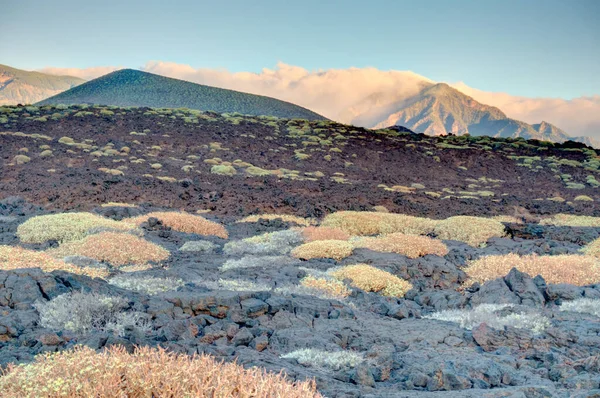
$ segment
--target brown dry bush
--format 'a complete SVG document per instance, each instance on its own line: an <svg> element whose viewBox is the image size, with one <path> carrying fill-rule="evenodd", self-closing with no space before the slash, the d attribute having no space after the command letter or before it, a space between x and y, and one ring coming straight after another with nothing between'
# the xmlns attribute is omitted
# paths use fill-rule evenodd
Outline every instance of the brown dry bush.
<svg viewBox="0 0 600 398"><path fill-rule="evenodd" d="M98 354L90 348L81 346L71 350L39 355L31 365L9 365L0 378L0 396L7 398L52 398L56 397L75 398L111 398L115 397L144 398L150 397L161 398L187 397L202 398L251 397L261 398L276 397L303 398L321 398L313 381L291 383L281 374L274 374L257 367L248 369L234 363L220 362L207 355L189 355L169 353L162 349L145 347L137 348L130 355L123 346L113 346Z"/></svg>
<svg viewBox="0 0 600 398"><path fill-rule="evenodd" d="M124 221L129 223L133 223L139 226L140 225L148 220L148 218L154 217L162 221L164 225L180 232L197 234L202 235L212 235L226 239L228 238L228 233L224 226L215 222L207 220L203 217L183 212L153 212L145 215L135 217L126 219Z"/></svg>
<svg viewBox="0 0 600 398"><path fill-rule="evenodd" d="M596 258L600 258L600 238L599 238L595 240L586 245L581 251L587 255L592 256Z"/></svg>
<svg viewBox="0 0 600 398"><path fill-rule="evenodd" d="M320 240L339 240L346 241L351 237L347 232L340 228L319 226L318 227L310 226L302 229L302 233L306 241L308 242Z"/></svg>
<svg viewBox="0 0 600 398"><path fill-rule="evenodd" d="M333 227L340 228L348 233L352 235L366 236L399 232L407 234L426 234L432 231L435 225L435 221L429 219L399 214L375 212L339 211L326 216L321 225L327 227Z"/></svg>
<svg viewBox="0 0 600 398"><path fill-rule="evenodd" d="M547 283L557 284L562 283L572 284L581 286L600 282L600 262L595 257L578 255L565 255L547 256L529 255L521 256L512 253L505 255L496 255L486 256L470 262L464 270L469 277L469 282L484 282L506 276L513 267L533 277L541 275Z"/></svg>
<svg viewBox="0 0 600 398"><path fill-rule="evenodd" d="M0 270L9 270L29 268L39 268L45 272L50 272L60 270L76 274L85 275L94 278L104 278L108 276L108 272L102 269L87 267L78 267L53 258L49 254L26 249L14 246L0 246Z"/></svg>
<svg viewBox="0 0 600 398"><path fill-rule="evenodd" d="M455 216L437 222L435 227L434 232L439 239L462 241L472 246L477 246L488 241L491 237L500 237L505 236L505 227L501 222L494 220L479 217L467 216Z"/></svg>
<svg viewBox="0 0 600 398"><path fill-rule="evenodd" d="M349 279L353 286L368 292L377 292L383 295L393 297L401 297L412 288L412 284L388 272L366 264L355 264L340 268L331 272L331 275L340 280Z"/></svg>
<svg viewBox="0 0 600 398"><path fill-rule="evenodd" d="M396 253L412 258L416 258L430 254L434 254L440 256L444 256L448 253L448 249L444 243L438 240L423 236L413 235L409 235L397 233L374 237L362 237L352 242L356 248L366 248L374 251Z"/></svg>
<svg viewBox="0 0 600 398"><path fill-rule="evenodd" d="M318 290L326 294L327 296L344 298L350 295L350 291L344 283L340 281L332 279L319 278L312 276L308 276L303 278L300 283L301 285L309 288Z"/></svg>
<svg viewBox="0 0 600 398"><path fill-rule="evenodd" d="M296 258L307 260L317 258L332 258L330 259L340 260L351 255L354 247L348 242L336 240L322 240L320 241L315 241L303 244L295 248L291 251L291 255Z"/></svg>
<svg viewBox="0 0 600 398"><path fill-rule="evenodd" d="M130 234L125 233L107 232L97 233L78 241L68 242L63 244L58 248L49 250L48 253L54 257L62 257L74 255L86 256L101 261L107 262L114 266L118 267L133 264L145 264L149 262L157 262L165 260L169 257L169 251L160 246Z"/></svg>

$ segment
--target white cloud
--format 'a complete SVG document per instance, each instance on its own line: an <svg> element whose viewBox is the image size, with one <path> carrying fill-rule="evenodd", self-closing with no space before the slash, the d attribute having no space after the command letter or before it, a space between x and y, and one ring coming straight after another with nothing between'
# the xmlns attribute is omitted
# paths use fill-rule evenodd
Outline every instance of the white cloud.
<svg viewBox="0 0 600 398"><path fill-rule="evenodd" d="M98 66L100 67L78 68L69 68L47 67L37 70L40 72L49 74L53 75L72 76L81 78L86 80L90 80L117 70L122 69L122 67L108 66Z"/></svg>
<svg viewBox="0 0 600 398"><path fill-rule="evenodd" d="M434 82L410 71L383 71L372 67L322 70L310 70L280 62L274 69L265 68L260 73L244 72L231 72L225 69L195 68L189 65L160 61L152 61L143 66L144 71L203 84L273 97L303 106L334 120L368 126L374 120L383 120L381 116L395 112L397 103L418 92L423 85ZM538 123L543 120L558 126L572 135L586 135L600 137L600 95L567 100L556 98L530 98L511 95L506 93L488 92L469 87L463 81L451 85L482 103L498 107L510 117L530 123ZM66 74L91 79L121 68L106 66L81 69L73 68L43 68L42 72L54 74Z"/></svg>

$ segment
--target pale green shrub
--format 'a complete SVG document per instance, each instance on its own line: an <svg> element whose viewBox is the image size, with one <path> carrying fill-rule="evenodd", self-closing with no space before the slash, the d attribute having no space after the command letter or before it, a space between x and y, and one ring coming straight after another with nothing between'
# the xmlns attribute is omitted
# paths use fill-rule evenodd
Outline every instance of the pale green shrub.
<svg viewBox="0 0 600 398"><path fill-rule="evenodd" d="M122 274L111 278L107 281L111 284L124 289L152 295L168 291L176 290L185 284L182 280L170 278L162 278L147 276L139 276L132 274Z"/></svg>
<svg viewBox="0 0 600 398"><path fill-rule="evenodd" d="M567 311L590 314L600 318L600 299L581 298L571 301L563 301L559 308L562 311Z"/></svg>
<svg viewBox="0 0 600 398"><path fill-rule="evenodd" d="M364 361L364 358L358 353L350 351L334 351L334 352L308 348L310 349L300 349L281 356L281 358L288 359L296 359L301 365L319 368L326 368L334 370L339 370L343 368L352 368Z"/></svg>
<svg viewBox="0 0 600 398"><path fill-rule="evenodd" d="M261 256L249 255L237 260L227 260L220 268L221 271L234 270L232 269L254 268L281 267L289 265L298 264L298 261L287 256Z"/></svg>

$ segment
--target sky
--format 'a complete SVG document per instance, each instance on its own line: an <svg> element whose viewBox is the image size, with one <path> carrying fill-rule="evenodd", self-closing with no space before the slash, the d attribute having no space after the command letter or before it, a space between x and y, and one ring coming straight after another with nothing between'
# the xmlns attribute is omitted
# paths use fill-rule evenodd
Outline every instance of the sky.
<svg viewBox="0 0 600 398"><path fill-rule="evenodd" d="M198 68L257 73L280 62L301 67L309 71L371 67L381 70L410 70L436 81L461 82L484 91L509 93L516 96L570 99L600 94L600 1L510 0L501 1L441 0L406 1L314 0L292 1L268 0L229 0L225 2L193 0L165 1L143 0L88 2L77 0L50 1L40 0L0 0L0 63L28 70L52 67L65 68L84 68L106 66L141 68L150 61L173 62Z"/></svg>

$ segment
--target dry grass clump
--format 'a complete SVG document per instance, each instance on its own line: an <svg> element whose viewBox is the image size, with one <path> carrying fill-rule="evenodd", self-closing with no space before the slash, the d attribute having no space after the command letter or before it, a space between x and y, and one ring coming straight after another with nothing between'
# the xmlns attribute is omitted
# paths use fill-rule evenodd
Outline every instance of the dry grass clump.
<svg viewBox="0 0 600 398"><path fill-rule="evenodd" d="M108 202L100 205L102 207L118 207L137 208L138 206L134 204L132 204L121 202Z"/></svg>
<svg viewBox="0 0 600 398"><path fill-rule="evenodd" d="M573 227L600 227L600 217L582 216L573 215L567 214L555 214L554 216L540 220L539 224L542 225L566 226Z"/></svg>
<svg viewBox="0 0 600 398"><path fill-rule="evenodd" d="M258 367L247 369L234 363L220 362L207 355L192 355L170 353L160 348L141 347L129 354L123 346L113 346L99 353L87 347L78 346L74 349L37 356L34 363L21 365L9 365L0 378L0 395L5 398L62 397L70 398L81 397L124 397L135 398L158 397L192 397L197 398L254 397L259 398L278 397L301 398L318 398L322 397L317 391L314 381L308 381L291 383L281 374L268 373Z"/></svg>
<svg viewBox="0 0 600 398"><path fill-rule="evenodd" d="M78 267L60 260L55 259L45 252L39 252L18 247L12 246L0 246L0 270L10 270L28 268L39 268L45 272L51 272L60 270L76 274L85 275L94 278L104 278L109 275L106 270L98 268L86 267Z"/></svg>
<svg viewBox="0 0 600 398"><path fill-rule="evenodd" d="M383 295L393 297L401 297L412 288L412 284L388 272L371 266L366 264L357 264L342 267L331 271L331 275L340 280L350 279L352 286L356 287L368 292L377 292Z"/></svg>
<svg viewBox="0 0 600 398"><path fill-rule="evenodd" d="M140 225L145 222L151 217L154 217L162 221L164 225L180 232L197 234L202 235L212 235L226 239L228 238L228 233L224 226L215 222L206 219L200 216L191 214L184 212L152 212L145 215L125 219L124 221L138 225Z"/></svg>
<svg viewBox="0 0 600 398"><path fill-rule="evenodd" d="M289 222L294 223L298 225L305 226L313 225L316 222L313 220L291 215L281 214L263 214L259 215L251 215L244 218L236 222L245 222L249 223L253 222L257 222L261 219L270 220L280 219L284 222Z"/></svg>
<svg viewBox="0 0 600 398"><path fill-rule="evenodd" d="M521 256L511 253L512 254L485 256L470 262L464 270L468 275L471 282L484 282L506 276L513 267L533 277L540 275L550 284L567 283L581 286L600 282L600 262L595 257L578 255L565 255L547 256L529 255Z"/></svg>
<svg viewBox="0 0 600 398"><path fill-rule="evenodd" d="M523 224L523 220L520 218L515 216L507 215L499 215L491 217L491 219L502 223L506 223Z"/></svg>
<svg viewBox="0 0 600 398"><path fill-rule="evenodd" d="M342 229L351 235L356 235L365 236L399 232L407 234L425 234L430 232L434 229L435 222L429 219L410 216L399 214L376 212L340 211L326 216L321 225L325 227L334 227Z"/></svg>
<svg viewBox="0 0 600 398"><path fill-rule="evenodd" d="M303 244L295 248L291 251L291 255L296 258L308 260L315 258L329 258L339 260L351 256L354 247L348 242L336 240L321 240L319 241L315 241Z"/></svg>
<svg viewBox="0 0 600 398"><path fill-rule="evenodd" d="M306 241L308 242L320 240L337 240L346 241L351 237L347 232L340 228L333 227L315 226L309 226L302 229L302 233Z"/></svg>
<svg viewBox="0 0 600 398"><path fill-rule="evenodd" d="M80 212L82 213L65 213L32 217L19 226L17 230L17 235L22 242L31 243L42 243L51 240L55 240L62 243L77 240L84 238L89 230L96 228L107 228L122 231L128 231L136 228L133 223L115 221L90 213Z"/></svg>
<svg viewBox="0 0 600 398"><path fill-rule="evenodd" d="M58 248L47 251L55 257L62 257L74 255L84 256L108 263L117 267L128 265L143 264L150 262L157 262L165 260L169 257L170 252L160 246L130 234L125 233L107 232L100 233L88 236L82 240L64 243Z"/></svg>
<svg viewBox="0 0 600 398"><path fill-rule="evenodd" d="M350 291L348 288L343 282L334 279L320 278L310 275L300 280L300 285L307 288L316 290L322 293L326 296L336 298L344 298L350 295Z"/></svg>
<svg viewBox="0 0 600 398"><path fill-rule="evenodd" d="M586 245L581 251L585 254L596 258L600 258L600 238L599 238L595 240Z"/></svg>
<svg viewBox="0 0 600 398"><path fill-rule="evenodd" d="M375 237L362 237L352 241L355 247L360 248L366 248L374 251L396 253L412 258L416 258L430 254L434 254L440 256L445 256L448 252L447 246L441 241L424 236L412 235L408 235L400 233L394 233Z"/></svg>
<svg viewBox="0 0 600 398"><path fill-rule="evenodd" d="M505 236L505 227L501 222L494 220L479 217L467 216L455 216L437 222L433 231L439 239L443 239L461 241L473 246L478 246L486 242L493 237L500 237Z"/></svg>

